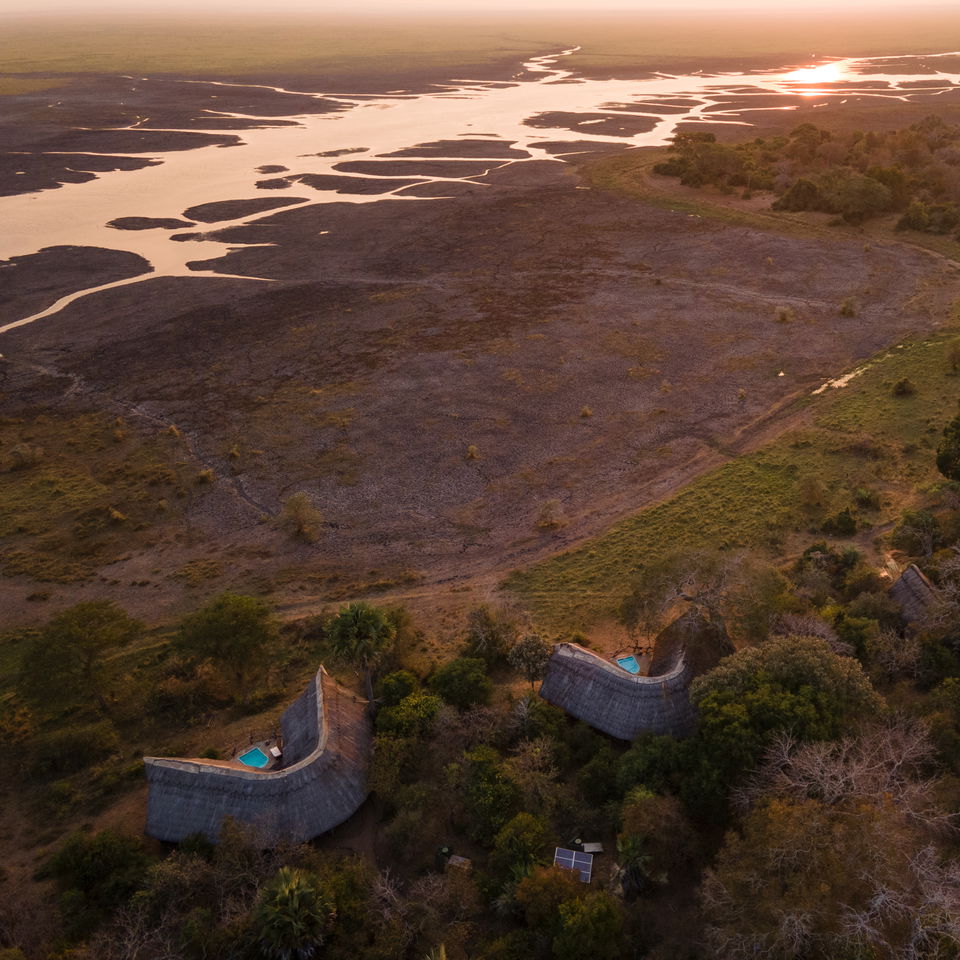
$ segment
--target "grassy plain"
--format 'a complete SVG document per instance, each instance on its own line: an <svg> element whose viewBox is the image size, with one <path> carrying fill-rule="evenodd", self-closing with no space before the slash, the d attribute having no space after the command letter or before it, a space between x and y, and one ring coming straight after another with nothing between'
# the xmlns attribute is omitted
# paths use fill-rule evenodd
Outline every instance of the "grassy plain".
<svg viewBox="0 0 960 960"><path fill-rule="evenodd" d="M772 560L790 554L821 535L818 528L826 516L855 505L857 491L873 491L880 496L880 509L859 510L861 544L870 547L873 534L888 529L919 490L931 491L941 479L935 468L933 452L943 427L960 401L960 382L945 355L960 329L950 326L931 338L908 340L876 355L847 386L797 398L781 415L794 428L770 444L740 456L730 448L730 460L668 498L629 517L581 547L511 575L506 583L534 612L537 619L558 628L583 628L614 615L635 573L644 563L677 547L751 548L766 551ZM584 168L584 177L591 185L635 198L650 205L737 226L802 237L861 236L867 245L893 242L896 215L856 227L835 224L830 215L771 211L769 196L758 195L749 202L717 190L683 187L675 180L650 174L652 166L668 154L651 150L605 158ZM960 245L951 238L912 233L896 235L896 241L922 246L954 262L960 260ZM814 479L824 488L821 503L804 505L801 487ZM892 386L905 378L918 388L915 394L894 397Z"/></svg>
<svg viewBox="0 0 960 960"><path fill-rule="evenodd" d="M97 412L72 416L41 414L29 419L7 418L0 421L0 571L7 576L24 575L42 584L81 582L131 548L148 546L166 525L181 521L184 503L204 488L197 486L197 469L187 463L188 455L180 437L167 433L143 437L120 420Z"/></svg>
<svg viewBox="0 0 960 960"><path fill-rule="evenodd" d="M0 96L7 95L17 95L35 92L55 87L61 82L57 80L37 78L0 76Z"/></svg>
<svg viewBox="0 0 960 960"><path fill-rule="evenodd" d="M66 17L58 20L25 18L10 21L0 35L0 61L6 74L54 73L67 74L123 73L130 71L242 76L272 71L283 76L312 75L340 76L377 75L383 79L393 74L484 65L532 53L555 44L553 31L545 24L524 24L517 35L491 22L426 20L422 18L308 19L243 19L219 20L164 17L128 19Z"/></svg>
<svg viewBox="0 0 960 960"><path fill-rule="evenodd" d="M629 589L631 578L644 563L679 547L751 548L766 551L772 559L787 556L824 535L818 529L824 518L846 507L856 508L857 491L868 491L879 495L880 508L857 510L864 547L891 524L919 489L924 497L942 480L934 467L934 451L944 423L954 414L960 394L960 380L946 358L946 348L959 332L955 327L921 340L907 341L876 356L849 385L795 401L796 426L781 438L759 450L735 458L683 488L679 493L622 521L601 536L578 548L511 576L506 583L533 610L538 620L559 628L583 627L613 615ZM804 481L822 484L820 503L806 503L803 493ZM892 386L904 377L917 387L913 395L894 396Z"/></svg>
<svg viewBox="0 0 960 960"><path fill-rule="evenodd" d="M581 46L568 64L587 75L638 75L658 69L705 68L730 60L776 63L827 56L854 56L942 51L946 38L960 26L960 10L923 8L876 17L818 11L817 16L771 12L727 13L710 17L691 12L611 13L477 16L377 15L350 18L327 15L220 19L167 16L52 18L7 17L0 32L0 62L4 74L153 72L210 75L258 75L268 70L287 76L380 77L455 68L458 74L564 46Z"/></svg>

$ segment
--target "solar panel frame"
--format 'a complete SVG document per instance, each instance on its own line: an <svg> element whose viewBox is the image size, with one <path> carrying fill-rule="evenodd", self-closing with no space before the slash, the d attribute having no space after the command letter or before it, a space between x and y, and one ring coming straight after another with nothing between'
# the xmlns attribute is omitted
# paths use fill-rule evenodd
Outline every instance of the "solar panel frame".
<svg viewBox="0 0 960 960"><path fill-rule="evenodd" d="M590 884L592 876L593 855L558 847L555 850L554 863L560 867L578 872L581 882Z"/></svg>

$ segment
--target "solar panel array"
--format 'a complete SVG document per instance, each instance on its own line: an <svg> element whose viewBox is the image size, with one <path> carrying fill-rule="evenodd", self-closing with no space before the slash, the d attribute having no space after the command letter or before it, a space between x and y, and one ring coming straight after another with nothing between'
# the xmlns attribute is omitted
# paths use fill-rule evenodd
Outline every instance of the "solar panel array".
<svg viewBox="0 0 960 960"><path fill-rule="evenodd" d="M562 868L574 870L579 873L581 881L585 883L590 883L592 871L593 855L557 847L555 851L554 863Z"/></svg>

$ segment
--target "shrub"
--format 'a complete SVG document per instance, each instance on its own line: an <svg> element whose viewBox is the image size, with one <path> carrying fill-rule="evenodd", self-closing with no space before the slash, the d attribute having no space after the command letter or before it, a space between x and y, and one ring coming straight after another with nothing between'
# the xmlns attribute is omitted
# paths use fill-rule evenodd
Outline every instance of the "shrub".
<svg viewBox="0 0 960 960"><path fill-rule="evenodd" d="M482 657L487 664L491 666L505 657L517 639L518 627L516 620L507 610L484 605L471 610L467 616L466 652L472 657Z"/></svg>
<svg viewBox="0 0 960 960"><path fill-rule="evenodd" d="M960 413L945 426L936 454L936 465L939 472L949 479L956 481L960 480Z"/></svg>
<svg viewBox="0 0 960 960"><path fill-rule="evenodd" d="M617 780L620 759L609 744L604 744L598 752L583 766L579 770L577 776L577 785L584 798L592 807L601 807L618 797Z"/></svg>
<svg viewBox="0 0 960 960"><path fill-rule="evenodd" d="M255 946L256 955L263 960L309 960L323 944L335 913L334 906L316 876L306 871L283 866L271 881L263 888L259 902L251 915L248 935Z"/></svg>
<svg viewBox="0 0 960 960"><path fill-rule="evenodd" d="M69 934L75 937L84 936L93 930L110 914L120 908L143 883L150 860L143 843L137 839L106 830L92 835L77 833L71 835L49 863L47 872L55 878L61 894L61 909Z"/></svg>
<svg viewBox="0 0 960 960"><path fill-rule="evenodd" d="M377 717L377 726L378 732L397 737L426 737L430 731L435 718L442 706L441 698L429 694L424 691L416 691L403 698L396 706L381 710Z"/></svg>
<svg viewBox="0 0 960 960"><path fill-rule="evenodd" d="M469 833L474 840L489 843L516 811L520 801L520 791L516 784L504 774L500 754L490 746L478 746L464 755L464 791L468 816L470 820Z"/></svg>
<svg viewBox="0 0 960 960"><path fill-rule="evenodd" d="M823 483L818 477L809 475L804 477L800 480L798 492L801 504L807 508L814 508L822 505L827 495L827 491Z"/></svg>
<svg viewBox="0 0 960 960"><path fill-rule="evenodd" d="M20 443L13 446L9 452L10 470L25 470L37 465L44 458L44 450L38 446L35 446L28 443Z"/></svg>
<svg viewBox="0 0 960 960"><path fill-rule="evenodd" d="M383 707L395 707L418 687L418 680L413 674L406 670L399 670L384 676L378 683L376 687L377 698Z"/></svg>
<svg viewBox="0 0 960 960"><path fill-rule="evenodd" d="M851 536L856 533L857 526L855 517L850 507L846 507L834 515L826 518L821 525L821 530L825 533L835 536Z"/></svg>
<svg viewBox="0 0 960 960"><path fill-rule="evenodd" d="M66 727L38 735L30 744L30 771L34 776L42 778L54 775L61 777L86 768L119 751L119 738L111 723L106 720L96 723L73 727Z"/></svg>
<svg viewBox="0 0 960 960"><path fill-rule="evenodd" d="M553 941L553 956L558 960L615 960L622 956L622 933L623 921L622 908L616 899L607 892L598 890L587 894L582 898L559 905L560 929Z"/></svg>
<svg viewBox="0 0 960 960"><path fill-rule="evenodd" d="M440 667L429 681L429 686L447 702L462 709L480 703L488 703L492 692L492 685L486 673L486 665L482 659L461 656Z"/></svg>
<svg viewBox="0 0 960 960"><path fill-rule="evenodd" d="M307 493L301 491L291 495L285 500L277 521L280 528L296 539L309 543L315 542L319 535L319 529L323 522L323 513L313 506Z"/></svg>
<svg viewBox="0 0 960 960"><path fill-rule="evenodd" d="M772 208L779 211L803 211L820 209L823 203L819 187L811 180L804 178L800 178L792 184L782 197L773 203Z"/></svg>
<svg viewBox="0 0 960 960"><path fill-rule="evenodd" d="M532 634L524 637L515 644L508 653L508 661L511 667L524 676L533 687L534 680L542 678L553 649L543 638L536 634Z"/></svg>
<svg viewBox="0 0 960 960"><path fill-rule="evenodd" d="M527 875L534 865L546 865L548 852L552 838L552 832L546 821L526 812L521 812L506 823L496 836L490 859L490 866L498 874L498 878L518 880Z"/></svg>
<svg viewBox="0 0 960 960"><path fill-rule="evenodd" d="M913 396L917 391L916 387L909 378L904 377L896 381L892 388L891 392L893 396L898 397Z"/></svg>
<svg viewBox="0 0 960 960"><path fill-rule="evenodd" d="M222 679L212 665L203 664L193 670L181 669L182 664L175 664L176 671L152 684L148 693L145 707L148 715L189 726L199 723L211 708L226 705L230 698L216 688Z"/></svg>
<svg viewBox="0 0 960 960"><path fill-rule="evenodd" d="M554 530L559 529L567 525L568 521L566 517L562 506L559 500L555 499L551 499L542 503L539 509L536 524L537 528L543 530Z"/></svg>
<svg viewBox="0 0 960 960"><path fill-rule="evenodd" d="M900 521L891 534L891 543L894 547L911 555L930 555L942 542L942 533L938 519L928 509L910 510L904 512Z"/></svg>
<svg viewBox="0 0 960 960"><path fill-rule="evenodd" d="M949 366L952 373L957 373L960 368L960 338L954 338L946 344L945 351L945 358Z"/></svg>

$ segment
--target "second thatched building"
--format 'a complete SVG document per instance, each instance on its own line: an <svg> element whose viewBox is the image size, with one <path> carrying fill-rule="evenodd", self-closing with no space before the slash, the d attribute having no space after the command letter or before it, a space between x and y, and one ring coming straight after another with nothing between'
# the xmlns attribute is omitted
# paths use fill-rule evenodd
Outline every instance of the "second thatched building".
<svg viewBox="0 0 960 960"><path fill-rule="evenodd" d="M697 713L689 698L689 688L694 677L713 668L721 658L734 651L723 628L690 611L671 624L657 637L650 676L637 675L574 643L556 644L539 693L544 699L598 730L621 740L632 740L641 733L685 737L693 733L697 723Z"/></svg>
<svg viewBox="0 0 960 960"><path fill-rule="evenodd" d="M631 740L641 733L668 734L679 737L690 735L696 727L696 712L689 699L688 690L692 677L692 671L683 656L679 656L669 671L658 676L632 675L617 665L574 643L556 644L539 693L544 699L604 733L622 740Z"/></svg>

